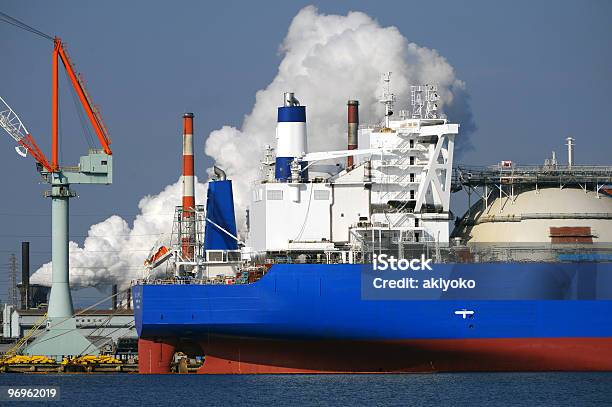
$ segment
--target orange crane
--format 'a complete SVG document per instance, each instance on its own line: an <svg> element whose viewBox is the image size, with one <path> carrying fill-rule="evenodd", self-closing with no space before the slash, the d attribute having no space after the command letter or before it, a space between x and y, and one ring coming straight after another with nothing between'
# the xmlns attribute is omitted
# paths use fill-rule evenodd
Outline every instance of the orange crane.
<svg viewBox="0 0 612 407"><path fill-rule="evenodd" d="M76 72L61 40L57 37L53 38L1 12L0 20L19 27L53 41L54 45L52 57L52 152L50 162L44 155L17 115L0 96L0 126L18 142L17 152L24 157L29 152L38 162L37 168L44 180L51 185L51 190L45 192L44 196L52 198L52 284L47 315L46 331L25 349L26 354L53 356L60 360L66 355L98 354L99 350L76 330L76 324L69 285L69 254L68 250L69 234L69 199L77 195L70 187L71 184L112 184L112 152L110 148L111 141L98 109L92 102L81 78ZM77 166L61 167L58 160L59 140L59 87L58 73L60 60L99 140L102 148L89 150L87 155L81 157Z"/></svg>
<svg viewBox="0 0 612 407"><path fill-rule="evenodd" d="M82 106L86 113L94 129L104 151L108 155L113 155L110 146L111 142L106 128L100 114L98 107L93 104L86 90L80 75L76 74L70 59L60 38L54 37L54 48L52 60L52 138L52 167L54 171L58 171L58 116L59 108L58 87L59 83L58 76L58 60L61 59L72 85L78 96Z"/></svg>
<svg viewBox="0 0 612 407"><path fill-rule="evenodd" d="M58 154L59 150L59 82L58 73L59 59L63 63L71 83L80 100L81 104L89 119L105 154L112 155L110 147L111 141L103 121L98 107L93 104L81 78L75 71L64 45L60 38L56 37L54 41L54 48L52 58L52 157L51 164L40 149L32 136L27 130L17 115L4 99L0 96L0 125L17 141L21 148L17 147L17 152L24 157L29 152L42 167L50 174L59 170Z"/></svg>

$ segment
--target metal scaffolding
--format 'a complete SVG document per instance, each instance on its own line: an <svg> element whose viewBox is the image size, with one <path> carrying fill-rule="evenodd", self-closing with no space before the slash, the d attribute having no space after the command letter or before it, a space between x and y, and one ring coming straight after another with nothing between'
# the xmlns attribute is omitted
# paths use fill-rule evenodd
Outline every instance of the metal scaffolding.
<svg viewBox="0 0 612 407"><path fill-rule="evenodd" d="M513 202L517 194L529 190L537 190L544 187L549 188L554 187L563 188L570 187L593 191L598 195L605 186L612 185L612 166L593 166L561 165L523 166L515 165L509 162L504 162L494 166L458 166L453 169L452 184L452 191L457 192L463 190L467 192L469 200L468 204L471 208L471 193L475 192L484 202L486 209L490 205L490 200L506 198Z"/></svg>

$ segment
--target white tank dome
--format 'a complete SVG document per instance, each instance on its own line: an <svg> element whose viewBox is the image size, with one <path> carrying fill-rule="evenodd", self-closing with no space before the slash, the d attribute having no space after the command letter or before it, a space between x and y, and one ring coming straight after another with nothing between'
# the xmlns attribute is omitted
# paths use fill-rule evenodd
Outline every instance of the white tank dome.
<svg viewBox="0 0 612 407"><path fill-rule="evenodd" d="M514 200L507 197L497 198L485 209L482 201L472 207L470 217L465 217L452 234L469 244L480 243L551 243L556 233L570 233L574 230L583 237L590 233L593 243L612 243L612 198L604 194L570 188L547 188L523 192L515 196Z"/></svg>

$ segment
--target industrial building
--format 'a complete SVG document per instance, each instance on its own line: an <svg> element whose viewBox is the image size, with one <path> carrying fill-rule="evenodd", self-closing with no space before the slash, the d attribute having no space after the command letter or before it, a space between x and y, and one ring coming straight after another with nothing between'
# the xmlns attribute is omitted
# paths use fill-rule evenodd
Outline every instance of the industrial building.
<svg viewBox="0 0 612 407"><path fill-rule="evenodd" d="M76 310L76 322L78 331L102 352L116 355L120 358L126 359L137 356L137 335L134 323L134 315L132 309L124 309L106 310L96 309L83 312ZM8 348L10 344L21 338L46 318L46 309L21 309L5 303L2 314L2 328L3 347ZM30 343L42 333L46 331L39 329L29 338ZM82 354L86 354L90 349L83 349Z"/></svg>

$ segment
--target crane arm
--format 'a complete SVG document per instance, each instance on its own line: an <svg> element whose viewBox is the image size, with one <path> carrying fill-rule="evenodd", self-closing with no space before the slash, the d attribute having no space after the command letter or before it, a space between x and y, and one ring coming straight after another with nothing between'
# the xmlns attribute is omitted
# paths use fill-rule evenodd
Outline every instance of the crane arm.
<svg viewBox="0 0 612 407"><path fill-rule="evenodd" d="M309 162L314 161L319 161L336 159L351 156L355 156L372 154L383 153L388 153L388 149L380 148L375 148L373 149L363 149L331 151L323 152L316 152L305 154L299 157L300 160Z"/></svg>
<svg viewBox="0 0 612 407"><path fill-rule="evenodd" d="M17 153L24 157L26 156L28 151L47 171L51 172L52 168L47 159L41 151L21 120L4 99L0 96L0 125L20 146L15 148Z"/></svg>
<svg viewBox="0 0 612 407"><path fill-rule="evenodd" d="M70 80L93 127L104 151L108 155L112 155L109 136L98 109L92 102L81 79L75 72L74 68L60 39L55 37L54 42L52 79L53 79L52 94L52 151L50 163L42 152L17 115L0 96L0 126L20 145L15 149L21 156L25 156L28 152L49 172L55 172L59 170L59 162L58 158L59 148L59 129L58 71L59 59L63 63Z"/></svg>
<svg viewBox="0 0 612 407"><path fill-rule="evenodd" d="M53 40L55 44L53 57L54 67L54 76L57 71L57 59L61 59L72 84L99 140L104 151L107 155L113 155L110 147L111 141L98 108L93 104L91 99L80 76L75 73L74 67L62 42L58 37ZM52 102L57 103L57 99L55 96ZM57 88L57 83L55 83L53 88Z"/></svg>
<svg viewBox="0 0 612 407"><path fill-rule="evenodd" d="M5 131L18 142L25 137L28 133L27 129L23 124L18 116L12 109L4 99L0 96L0 124Z"/></svg>

